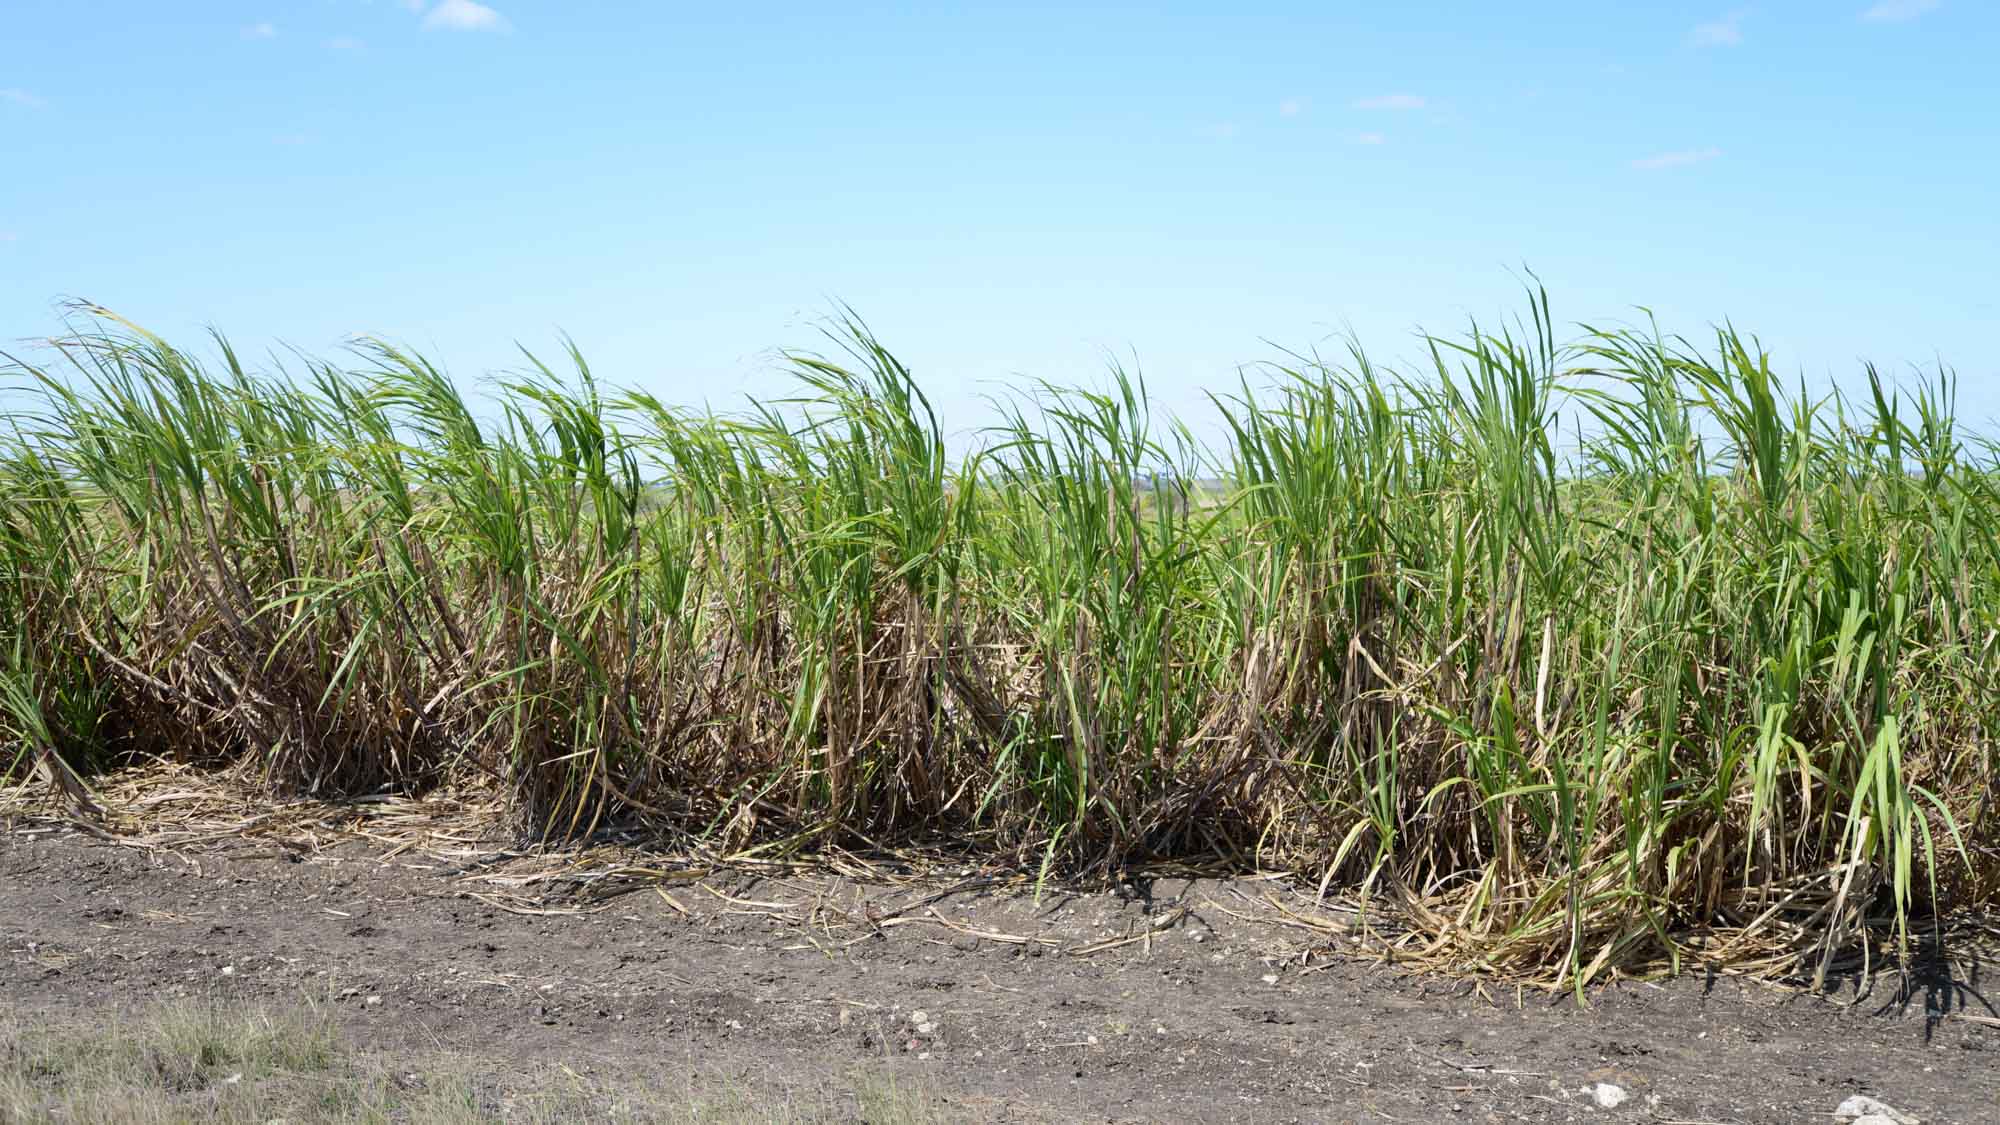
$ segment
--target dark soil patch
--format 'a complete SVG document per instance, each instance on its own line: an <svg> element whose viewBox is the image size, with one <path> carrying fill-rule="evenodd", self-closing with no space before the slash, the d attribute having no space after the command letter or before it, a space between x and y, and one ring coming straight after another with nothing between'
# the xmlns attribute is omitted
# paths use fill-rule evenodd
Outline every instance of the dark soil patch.
<svg viewBox="0 0 2000 1125"><path fill-rule="evenodd" d="M372 1050L459 1054L519 1067L561 1064L586 1074L714 1074L767 1090L813 1091L861 1067L890 1070L941 1091L968 1120L1823 1122L1846 1095L1866 1092L1933 1123L2000 1120L2000 1030L1974 976L1941 967L1829 998L1727 977L1613 985L1593 992L1586 1008L1565 995L1441 979L1345 958L1299 963L1310 936L1226 904L1254 901L1266 885L1159 879L1135 893L1033 896L1014 888L971 888L899 915L921 893L827 876L772 881L741 875L621 895L589 913L529 915L503 909L438 871L344 846L313 855L230 841L170 855L55 832L0 836L0 1003L19 1017L116 1011L179 997L278 1003L302 998L331 1005L345 1034ZM831 901L849 917L889 916L908 925L831 928L812 905ZM1613 1082L1632 1094L1621 1108L1600 1109L1584 1090Z"/></svg>

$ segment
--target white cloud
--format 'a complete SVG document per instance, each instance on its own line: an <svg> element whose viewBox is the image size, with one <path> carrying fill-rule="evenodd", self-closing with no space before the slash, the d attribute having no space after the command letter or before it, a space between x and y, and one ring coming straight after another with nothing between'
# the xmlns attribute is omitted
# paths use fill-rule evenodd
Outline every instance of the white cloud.
<svg viewBox="0 0 2000 1125"><path fill-rule="evenodd" d="M42 98L26 90L18 88L0 88L0 102L12 104L30 108L40 108L46 104Z"/></svg>
<svg viewBox="0 0 2000 1125"><path fill-rule="evenodd" d="M1698 24L1691 33L1691 39L1695 46L1710 47L1731 47L1740 46L1744 40L1741 24L1748 13L1739 9L1713 21Z"/></svg>
<svg viewBox="0 0 2000 1125"><path fill-rule="evenodd" d="M497 10L472 0L442 0L424 16L422 26L426 29L440 29L464 31L505 31L510 29L510 23Z"/></svg>
<svg viewBox="0 0 2000 1125"><path fill-rule="evenodd" d="M0 243L12 243L18 241L18 236L15 232L9 231L0 231Z"/></svg>
<svg viewBox="0 0 2000 1125"><path fill-rule="evenodd" d="M260 22L244 27L240 33L242 39L249 40L268 40L276 37L278 33L276 28L271 22Z"/></svg>
<svg viewBox="0 0 2000 1125"><path fill-rule="evenodd" d="M342 35L327 40L324 45L327 49L347 51L362 49L365 45L364 41L354 36Z"/></svg>
<svg viewBox="0 0 2000 1125"><path fill-rule="evenodd" d="M1686 150L1663 153L1630 161L1633 168L1645 170L1655 170L1686 166L1711 161L1722 156L1722 150L1716 146L1698 149Z"/></svg>
<svg viewBox="0 0 2000 1125"><path fill-rule="evenodd" d="M1281 116L1292 117L1297 116L1304 112L1307 104L1306 100L1301 98L1288 98L1280 102L1278 109Z"/></svg>
<svg viewBox="0 0 2000 1125"><path fill-rule="evenodd" d="M1239 126L1231 121L1203 126L1197 129L1197 134L1210 139L1226 140L1233 139L1239 132Z"/></svg>
<svg viewBox="0 0 2000 1125"><path fill-rule="evenodd" d="M1390 94L1359 99L1353 103L1354 108L1364 110L1415 110L1424 108L1427 103L1423 96L1407 94Z"/></svg>
<svg viewBox="0 0 2000 1125"><path fill-rule="evenodd" d="M1356 134L1351 138L1353 143L1361 145L1381 145L1387 142L1385 135L1379 132L1365 132Z"/></svg>
<svg viewBox="0 0 2000 1125"><path fill-rule="evenodd" d="M1862 12L1859 17L1863 22L1892 23L1912 21L1940 7L1940 0L1882 0Z"/></svg>

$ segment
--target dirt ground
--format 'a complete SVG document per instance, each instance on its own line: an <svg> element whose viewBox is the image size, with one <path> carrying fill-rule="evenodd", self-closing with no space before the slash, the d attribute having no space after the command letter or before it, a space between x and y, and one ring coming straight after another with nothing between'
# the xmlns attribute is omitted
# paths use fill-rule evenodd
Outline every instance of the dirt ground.
<svg viewBox="0 0 2000 1125"><path fill-rule="evenodd" d="M60 828L0 832L0 1005L19 1018L72 1018L176 998L329 1005L344 1033L375 1051L462 1055L501 1070L556 1064L590 1075L715 1076L779 1096L812 1091L859 1068L884 1069L940 1092L955 1119L1002 1121L1507 1121L1824 1122L1849 1094L1869 1094L1927 1122L2000 1121L2000 1014L1985 1004L1976 971L1889 978L1831 998L1725 977L1607 986L1581 1006L1568 996L1440 979L1341 956L1301 957L1329 942L1274 907L1313 910L1271 881L1158 879L1114 893L1064 894L954 871L919 879L850 878L830 870L771 879L744 872L681 878L598 876L565 906L555 883L483 884L423 857L352 842L311 852L240 838L148 850ZM1590 1093L1602 1081L1630 1092L1624 1105L1602 1109Z"/></svg>

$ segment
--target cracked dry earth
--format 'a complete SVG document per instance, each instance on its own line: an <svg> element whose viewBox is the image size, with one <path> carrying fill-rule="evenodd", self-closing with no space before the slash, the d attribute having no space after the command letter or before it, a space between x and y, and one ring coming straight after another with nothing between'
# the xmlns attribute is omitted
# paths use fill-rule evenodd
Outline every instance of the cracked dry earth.
<svg viewBox="0 0 2000 1125"><path fill-rule="evenodd" d="M57 829L0 833L0 1006L21 1019L73 1017L179 998L323 1003L357 1046L394 1053L450 1053L503 1072L555 1062L584 1074L675 1079L709 1075L783 1097L870 1067L938 1090L953 1119L996 1121L1505 1121L1824 1122L1849 1094L1871 1094L1927 1122L2000 1121L2000 1024L1976 980L1881 979L1859 995L1819 996L1726 977L1604 987L1580 1007L1572 998L1412 974L1352 958L1301 964L1298 952L1324 940L1289 926L1267 905L1277 883L1157 879L1122 894L1043 894L1017 886L975 886L925 902L960 879L861 884L829 874L773 880L742 874L644 888L567 913L532 914L430 866L348 844L308 856L245 840L168 853L134 848ZM1587 1091L1604 1081L1630 1091L1623 1106L1602 1109ZM845 918L900 922L819 925L812 907L833 902Z"/></svg>

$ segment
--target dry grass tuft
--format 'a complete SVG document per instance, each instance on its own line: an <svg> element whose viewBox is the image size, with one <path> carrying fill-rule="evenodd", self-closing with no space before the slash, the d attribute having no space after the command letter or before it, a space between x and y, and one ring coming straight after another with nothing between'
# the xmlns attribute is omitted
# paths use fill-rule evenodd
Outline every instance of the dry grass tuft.
<svg viewBox="0 0 2000 1125"><path fill-rule="evenodd" d="M466 1125L503 1119L511 1122L638 1121L693 1125L781 1122L792 1125L855 1120L910 1125L943 1120L941 1100L922 1086L871 1070L804 1094L756 1090L741 1084L698 1079L597 1081L564 1066L523 1069L518 1059L392 1058L353 1050L331 1025L305 1009L271 1012L211 1005L158 1008L98 1026L7 1020L0 1023L0 1122L109 1125L267 1125L271 1122Z"/></svg>

